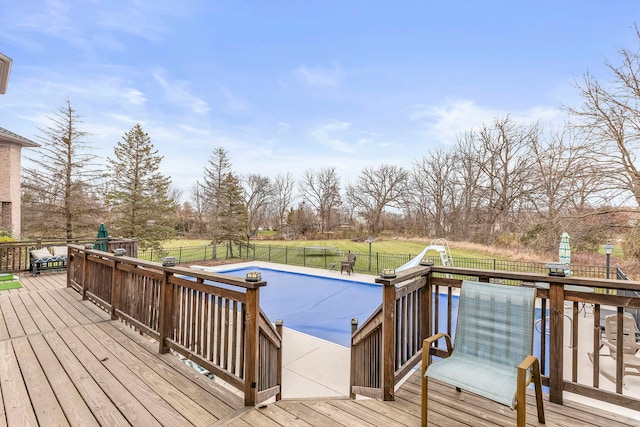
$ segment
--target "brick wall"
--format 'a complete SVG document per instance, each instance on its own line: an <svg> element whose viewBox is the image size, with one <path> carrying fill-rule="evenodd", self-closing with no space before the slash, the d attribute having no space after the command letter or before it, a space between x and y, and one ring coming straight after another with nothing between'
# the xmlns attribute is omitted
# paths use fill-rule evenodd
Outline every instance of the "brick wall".
<svg viewBox="0 0 640 427"><path fill-rule="evenodd" d="M3 202L2 220L11 222L10 227L13 237L19 238L21 231L20 221L21 215L20 202L21 149L21 145L14 143L0 142L0 202ZM3 223L1 227L6 228L8 224ZM11 212L4 212L8 210Z"/></svg>

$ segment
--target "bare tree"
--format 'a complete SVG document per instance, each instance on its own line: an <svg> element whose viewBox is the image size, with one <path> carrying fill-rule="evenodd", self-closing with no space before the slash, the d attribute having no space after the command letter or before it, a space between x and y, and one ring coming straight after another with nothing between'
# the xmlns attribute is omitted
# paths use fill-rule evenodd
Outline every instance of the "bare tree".
<svg viewBox="0 0 640 427"><path fill-rule="evenodd" d="M243 191L247 210L249 233L253 230L257 230L260 224L264 222L266 210L273 194L273 190L270 178L257 174L250 174L243 179Z"/></svg>
<svg viewBox="0 0 640 427"><path fill-rule="evenodd" d="M273 200L272 202L273 208L276 213L278 221L278 228L281 229L286 219L287 213L292 205L294 197L293 193L295 182L293 176L289 171L285 174L279 174L274 178L273 185Z"/></svg>
<svg viewBox="0 0 640 427"><path fill-rule="evenodd" d="M428 235L431 230L437 236L444 236L446 231L451 228L448 217L455 194L452 192L456 167L454 153L439 148L430 152L419 161L414 162L411 178L411 186L412 190L410 194L411 204L415 208L423 234Z"/></svg>
<svg viewBox="0 0 640 427"><path fill-rule="evenodd" d="M194 227L193 231L200 236L204 235L206 231L206 222L205 218L206 214L206 201L204 195L204 189L202 184L197 181L195 185L193 185L190 192L191 208L192 214L194 218Z"/></svg>
<svg viewBox="0 0 640 427"><path fill-rule="evenodd" d="M513 224L514 208L531 188L532 160L528 152L532 140L538 137L539 131L537 125L519 125L508 116L503 119L496 119L491 127L485 125L477 132L473 132L479 150L487 156L478 164L483 175L487 198L484 202L485 211L484 234L484 243L488 243L496 231L510 231Z"/></svg>
<svg viewBox="0 0 640 427"><path fill-rule="evenodd" d="M382 214L386 208L398 207L400 203L406 194L409 172L403 168L392 165L381 165L377 169L371 168L365 168L360 174L355 184L348 184L346 191L347 197L351 202L359 214L367 221L370 233L375 236L380 233Z"/></svg>
<svg viewBox="0 0 640 427"><path fill-rule="evenodd" d="M611 83L602 83L595 77L588 73L584 75L582 83L575 84L583 100L582 107L566 109L576 119L575 126L585 132L591 143L591 147L602 169L609 171L610 177L615 180L619 189L631 193L636 203L640 207L640 171L638 167L637 153L640 146L640 48L619 50L620 64L604 62L611 75ZM640 32L636 26L636 38L640 43Z"/></svg>
<svg viewBox="0 0 640 427"><path fill-rule="evenodd" d="M42 145L39 150L40 158L30 158L35 167L23 169L23 186L24 202L22 212L24 217L29 217L29 221L25 221L24 233L48 232L51 237L64 237L68 239L91 232L97 231L97 219L104 215L105 209L101 203L81 203L93 199L94 194L92 187L101 173L95 163L96 157L92 152L92 148L85 140L87 133L80 130L81 119L67 98L64 106L59 108L53 116L48 117L51 125L39 129L40 133L36 138Z"/></svg>
<svg viewBox="0 0 640 427"><path fill-rule="evenodd" d="M321 169L318 173L312 170L306 170L299 185L299 190L302 198L312 206L316 210L320 220L320 232L322 233L332 228L331 217L333 210L341 204L340 189L340 179L337 174L334 166Z"/></svg>

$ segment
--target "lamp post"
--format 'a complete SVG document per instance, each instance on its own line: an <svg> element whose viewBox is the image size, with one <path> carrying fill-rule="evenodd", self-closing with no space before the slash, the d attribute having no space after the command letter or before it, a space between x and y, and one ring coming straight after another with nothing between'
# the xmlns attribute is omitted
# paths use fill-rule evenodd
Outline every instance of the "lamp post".
<svg viewBox="0 0 640 427"><path fill-rule="evenodd" d="M371 270L371 265L372 249L372 245L373 239L370 235L366 240L366 241L369 245L369 254L368 269L369 273Z"/></svg>
<svg viewBox="0 0 640 427"><path fill-rule="evenodd" d="M613 245L609 242L607 242L604 246L604 251L606 255L606 279L610 278L609 268L610 270L610 257L613 252Z"/></svg>

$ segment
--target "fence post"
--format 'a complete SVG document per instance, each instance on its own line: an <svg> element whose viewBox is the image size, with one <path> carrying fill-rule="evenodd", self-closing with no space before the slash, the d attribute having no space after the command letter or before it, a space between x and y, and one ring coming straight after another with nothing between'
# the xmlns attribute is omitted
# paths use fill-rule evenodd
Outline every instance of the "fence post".
<svg viewBox="0 0 640 427"><path fill-rule="evenodd" d="M395 303L396 297L395 284L388 282L383 284L382 321L382 392L384 401L390 401L394 400L395 376L395 367L394 363L395 355Z"/></svg>
<svg viewBox="0 0 640 427"><path fill-rule="evenodd" d="M245 406L254 406L257 402L257 394L258 390L257 385L259 368L258 364L259 358L259 331L258 327L259 305L259 288L247 288L246 294L245 335L245 367L244 390L244 402Z"/></svg>
<svg viewBox="0 0 640 427"><path fill-rule="evenodd" d="M549 400L554 403L563 404L563 350L564 328L564 290L562 284L555 283L551 283L549 288L550 314L549 365Z"/></svg>

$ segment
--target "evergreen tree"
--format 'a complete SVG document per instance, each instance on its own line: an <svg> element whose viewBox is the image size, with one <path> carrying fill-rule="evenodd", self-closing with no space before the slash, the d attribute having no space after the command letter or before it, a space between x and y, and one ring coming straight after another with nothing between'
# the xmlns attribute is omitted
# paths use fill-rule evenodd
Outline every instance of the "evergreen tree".
<svg viewBox="0 0 640 427"><path fill-rule="evenodd" d="M209 222L209 227L208 231L212 239L212 243L213 249L212 258L216 258L218 241L221 240L221 222L220 213L222 192L224 188L224 181L231 172L231 163L227 152L223 147L219 147L214 150L209 160L209 167L205 168L204 175L204 183L202 187L202 194L204 201L206 216Z"/></svg>
<svg viewBox="0 0 640 427"><path fill-rule="evenodd" d="M139 239L141 248L160 248L160 242L174 236L178 205L170 196L170 179L159 172L160 164L163 158L154 147L148 134L144 132L140 124L136 124L132 129L125 133L114 149L115 158L107 158L110 167L109 180L109 188L105 197L112 210L113 218L113 228L123 237Z"/></svg>
<svg viewBox="0 0 640 427"><path fill-rule="evenodd" d="M233 257L233 246L242 243L246 238L248 227L248 218L247 211L243 195L243 190L238 177L229 172L223 179L220 193L218 198L219 208L218 212L219 216L219 231L218 235L220 239L229 242L230 256Z"/></svg>
<svg viewBox="0 0 640 427"><path fill-rule="evenodd" d="M95 233L105 210L95 194L95 182L101 173L94 163L96 156L91 153L92 147L83 140L88 134L79 129L80 117L72 107L71 102L67 99L66 104L58 109L54 115L47 118L52 122L49 126L39 129L40 133L36 138L41 145L37 152L40 157L28 158L34 166L23 168L22 179L22 200L23 234L41 237L63 237L70 239Z"/></svg>

